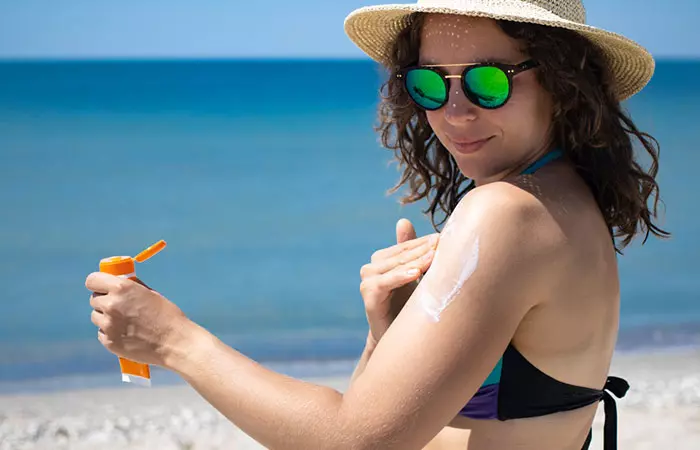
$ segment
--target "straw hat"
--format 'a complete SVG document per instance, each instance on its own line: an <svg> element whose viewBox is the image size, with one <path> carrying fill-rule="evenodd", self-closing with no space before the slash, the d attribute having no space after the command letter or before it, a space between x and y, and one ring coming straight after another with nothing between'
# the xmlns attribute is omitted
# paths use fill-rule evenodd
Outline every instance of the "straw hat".
<svg viewBox="0 0 700 450"><path fill-rule="evenodd" d="M410 15L415 12L456 14L531 23L567 29L580 33L601 48L609 63L610 70L614 78L617 95L620 100L627 99L641 90L652 77L655 65L654 60L648 51L635 42L621 35L594 27L586 24L586 13L581 0L417 0L416 4L392 4L363 7L355 10L346 17L344 25L345 32L354 43L370 57L379 63L387 63L391 46L401 30L410 25Z"/></svg>

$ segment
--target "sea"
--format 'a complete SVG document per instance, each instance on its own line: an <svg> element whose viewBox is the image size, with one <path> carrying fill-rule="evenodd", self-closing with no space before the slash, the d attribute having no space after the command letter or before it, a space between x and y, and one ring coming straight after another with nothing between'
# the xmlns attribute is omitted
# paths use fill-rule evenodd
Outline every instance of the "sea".
<svg viewBox="0 0 700 450"><path fill-rule="evenodd" d="M86 61L0 61L0 393L32 392L121 385L118 360L97 342L85 279L105 256L133 255L162 238L169 244L164 251L137 267L140 278L175 302L190 317L246 355L277 370L297 376L348 374L361 352L368 329L359 288L359 271L375 250L395 244L395 222L403 216L413 221L419 234L432 233L425 202L401 207L398 194L386 193L400 178L390 150L381 147L376 131L378 91L387 74L369 60L90 60ZM696 174L700 161L698 122L700 118L700 61L660 60L649 86L624 104L639 127L657 138L661 147L659 224L673 234L671 239L637 239L619 259L623 296L618 352L672 351L700 345L700 195ZM154 385L181 382L174 374L155 369Z"/></svg>

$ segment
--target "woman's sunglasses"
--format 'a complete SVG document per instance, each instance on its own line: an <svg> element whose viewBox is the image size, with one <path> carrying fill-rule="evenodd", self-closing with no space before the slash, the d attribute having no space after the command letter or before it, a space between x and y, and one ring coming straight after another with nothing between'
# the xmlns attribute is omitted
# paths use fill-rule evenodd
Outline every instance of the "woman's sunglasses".
<svg viewBox="0 0 700 450"><path fill-rule="evenodd" d="M442 65L428 65L409 67L397 72L397 78L402 79L407 92L415 104L422 109L431 111L439 109L447 103L449 96L449 78L461 78L463 91L468 99L474 104L485 109L494 109L502 107L510 98L512 91L512 81L514 76L522 72L536 67L537 63L531 59L520 64L512 65L497 63L456 64ZM448 75L439 68L453 66L467 66L460 75Z"/></svg>

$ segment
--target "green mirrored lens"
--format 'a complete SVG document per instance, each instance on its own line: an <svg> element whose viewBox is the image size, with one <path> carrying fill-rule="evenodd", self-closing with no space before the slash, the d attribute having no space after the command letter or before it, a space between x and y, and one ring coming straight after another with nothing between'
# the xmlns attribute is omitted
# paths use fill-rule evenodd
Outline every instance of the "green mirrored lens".
<svg viewBox="0 0 700 450"><path fill-rule="evenodd" d="M509 96L509 82L507 76L504 71L496 67L478 67L468 72L464 80L465 86L465 90L470 91L476 98L475 100L482 106L488 108L495 108L503 105Z"/></svg>
<svg viewBox="0 0 700 450"><path fill-rule="evenodd" d="M406 73L406 87L410 96L417 104L426 109L431 110L437 109L443 105L447 97L447 91L445 83L437 72L427 69L412 69Z"/></svg>

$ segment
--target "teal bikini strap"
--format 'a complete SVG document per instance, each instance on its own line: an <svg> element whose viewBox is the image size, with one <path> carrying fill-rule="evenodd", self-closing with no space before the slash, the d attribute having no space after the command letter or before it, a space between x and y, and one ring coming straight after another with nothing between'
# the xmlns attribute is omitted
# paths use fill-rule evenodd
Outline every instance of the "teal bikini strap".
<svg viewBox="0 0 700 450"><path fill-rule="evenodd" d="M533 163L531 165L521 172L521 174L533 174L542 167L547 164L563 156L563 152L559 149L555 149L544 155L539 159Z"/></svg>

